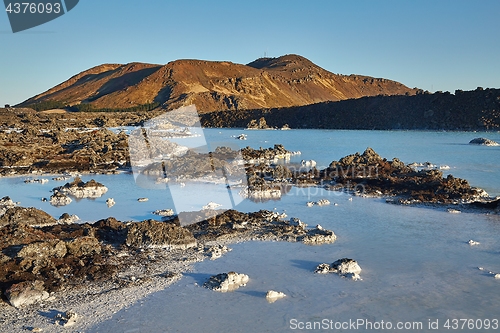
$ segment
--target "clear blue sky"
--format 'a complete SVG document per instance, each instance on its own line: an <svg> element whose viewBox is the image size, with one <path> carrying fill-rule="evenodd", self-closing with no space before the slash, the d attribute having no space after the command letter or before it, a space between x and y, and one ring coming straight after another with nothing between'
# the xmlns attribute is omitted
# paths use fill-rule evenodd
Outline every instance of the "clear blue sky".
<svg viewBox="0 0 500 333"><path fill-rule="evenodd" d="M461 1L455 0L329 1L277 0L230 1L156 0L131 1L123 0L80 0L79 4L71 11L58 19L24 32L12 34L5 11L0 12L0 104L15 104L44 91L78 73L91 67L104 63L144 62L162 64L173 60L189 58L247 63L266 54L273 57L293 53L302 55L331 72L345 74L360 74L396 80L408 86L434 91L474 90L477 86L500 88L500 0Z"/></svg>

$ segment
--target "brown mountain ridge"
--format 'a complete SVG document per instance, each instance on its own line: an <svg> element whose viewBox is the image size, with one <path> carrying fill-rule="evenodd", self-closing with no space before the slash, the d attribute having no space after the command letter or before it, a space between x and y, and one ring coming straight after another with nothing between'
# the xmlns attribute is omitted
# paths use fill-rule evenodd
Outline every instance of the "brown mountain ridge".
<svg viewBox="0 0 500 333"><path fill-rule="evenodd" d="M39 110L67 106L79 106L80 110L89 109L128 109L145 105L171 110L179 107L194 104L200 112L270 108L301 106L328 101L337 101L377 95L415 95L418 90L409 88L402 84L391 80L358 75L343 75L331 73L299 55L286 55L276 58L260 58L246 65L223 61L185 60L176 60L163 65L141 63L117 64L106 64L94 67L78 74L45 92L31 98L18 105L34 107Z"/></svg>

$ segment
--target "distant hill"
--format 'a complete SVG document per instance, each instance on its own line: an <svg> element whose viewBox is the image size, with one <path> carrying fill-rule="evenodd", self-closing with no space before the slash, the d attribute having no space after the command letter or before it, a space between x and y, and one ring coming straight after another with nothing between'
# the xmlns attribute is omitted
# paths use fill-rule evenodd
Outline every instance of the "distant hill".
<svg viewBox="0 0 500 333"><path fill-rule="evenodd" d="M473 91L464 91L458 90L453 94L448 92L422 93L412 96L377 96L333 102L324 102L305 106L282 108L247 110L236 112L214 112L202 115L202 125L208 127L246 127L251 120L259 120L263 117L268 126L280 128L287 123L292 128L303 128L389 130L397 129L414 130L453 130L476 131L500 131L500 89L485 89L479 88Z"/></svg>
<svg viewBox="0 0 500 333"><path fill-rule="evenodd" d="M106 64L94 67L78 74L45 92L31 98L18 105L23 107L29 106L39 110L71 106L82 111L101 109L110 109L147 110L159 107L169 110L194 103L200 112L290 107L306 105L329 101L338 101L378 95L415 95L419 90L409 88L400 83L386 79L355 75L346 75L334 74L321 68L305 58L297 55L286 55L278 58L262 58L245 65L222 61L179 60L160 65L142 63L116 64Z"/></svg>

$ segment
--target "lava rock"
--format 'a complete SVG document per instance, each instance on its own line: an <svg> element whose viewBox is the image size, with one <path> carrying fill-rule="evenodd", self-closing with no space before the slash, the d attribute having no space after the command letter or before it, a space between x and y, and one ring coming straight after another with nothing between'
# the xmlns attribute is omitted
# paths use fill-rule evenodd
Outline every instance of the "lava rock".
<svg viewBox="0 0 500 333"><path fill-rule="evenodd" d="M500 144L492 140L485 138L475 138L470 141L469 144L479 145L492 146L499 146Z"/></svg>
<svg viewBox="0 0 500 333"><path fill-rule="evenodd" d="M75 177L74 181L53 189L54 192L60 191L58 192L66 193L74 197L79 198L98 198L105 194L108 190L108 188L102 184L97 182L93 179L87 182L83 182L79 177Z"/></svg>
<svg viewBox="0 0 500 333"><path fill-rule="evenodd" d="M33 281L25 281L12 285L5 291L5 295L11 305L17 308L24 306L30 305L48 299L50 295L46 290L45 292L43 281L37 280Z"/></svg>
<svg viewBox="0 0 500 333"><path fill-rule="evenodd" d="M45 212L34 208L14 207L6 210L5 214L0 217L0 227L10 224L23 223L30 226L46 226L50 225L57 224L57 220Z"/></svg>
<svg viewBox="0 0 500 333"><path fill-rule="evenodd" d="M97 238L90 236L84 236L73 239L66 243L68 253L76 257L80 257L95 254L101 253L102 248Z"/></svg>
<svg viewBox="0 0 500 333"><path fill-rule="evenodd" d="M160 222L153 220L147 220L142 222L130 223L128 227L126 239L126 245L139 248L158 247L173 249L185 249L196 246L197 244L196 240L191 232L184 228L171 223Z"/></svg>
<svg viewBox="0 0 500 333"><path fill-rule="evenodd" d="M211 277L208 281L204 283L204 287L215 291L224 292L232 291L238 289L238 288L247 284L249 280L249 276L244 274L240 274L235 272L229 272L227 273L222 273Z"/></svg>
<svg viewBox="0 0 500 333"><path fill-rule="evenodd" d="M286 295L282 292L278 292L273 290L269 290L266 294L266 298L269 303L273 303L277 300L286 297Z"/></svg>
<svg viewBox="0 0 500 333"><path fill-rule="evenodd" d="M58 191L56 191L52 196L51 194L50 201L49 199L51 205L56 206L64 206L70 204L72 201L73 200L64 194Z"/></svg>

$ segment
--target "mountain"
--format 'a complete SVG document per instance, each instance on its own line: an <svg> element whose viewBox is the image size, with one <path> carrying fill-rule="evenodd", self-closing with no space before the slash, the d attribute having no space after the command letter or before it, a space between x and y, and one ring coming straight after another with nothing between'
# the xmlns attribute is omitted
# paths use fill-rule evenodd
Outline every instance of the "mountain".
<svg viewBox="0 0 500 333"><path fill-rule="evenodd" d="M242 110L299 106L328 101L337 101L377 95L415 95L418 90L409 88L400 83L382 78L373 78L368 76L335 74L325 70L300 55L287 55L276 58L260 58L246 65L223 61L179 60L160 65L142 63L116 64L106 64L94 67L78 74L45 92L26 100L17 106L31 106L38 110L75 105L79 110L96 109L131 109L146 105L151 108L160 106L165 109L173 109L194 103L200 112L206 112L230 110Z"/></svg>

